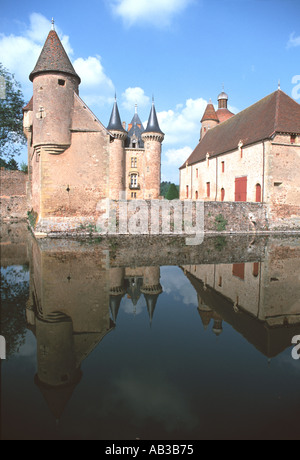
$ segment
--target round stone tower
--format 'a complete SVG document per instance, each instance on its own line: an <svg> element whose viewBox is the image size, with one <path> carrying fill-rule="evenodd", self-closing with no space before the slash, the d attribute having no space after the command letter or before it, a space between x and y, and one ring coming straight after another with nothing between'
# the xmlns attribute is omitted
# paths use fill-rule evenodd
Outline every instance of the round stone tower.
<svg viewBox="0 0 300 460"><path fill-rule="evenodd" d="M110 146L109 178L109 198L118 201L120 192L125 191L125 152L124 143L127 137L127 132L125 131L121 122L120 116L116 99L115 100L113 108L108 127L107 128L110 132L112 136L112 140Z"/></svg>
<svg viewBox="0 0 300 460"><path fill-rule="evenodd" d="M29 78L33 83L33 147L42 147L50 153L60 153L70 146L71 142L71 125L74 100L74 92L78 93L78 88L81 80L75 71L66 53L56 32L53 28L49 33L36 65Z"/></svg>
<svg viewBox="0 0 300 460"><path fill-rule="evenodd" d="M144 199L158 199L160 195L161 171L161 145L164 139L164 134L160 129L155 108L154 101L153 102L146 130L142 134L142 139L144 143L145 154L144 161Z"/></svg>

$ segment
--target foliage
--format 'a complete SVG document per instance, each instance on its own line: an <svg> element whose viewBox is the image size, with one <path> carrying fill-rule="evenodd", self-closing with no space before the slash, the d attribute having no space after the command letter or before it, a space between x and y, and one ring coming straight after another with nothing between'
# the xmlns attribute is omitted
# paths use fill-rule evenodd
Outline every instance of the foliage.
<svg viewBox="0 0 300 460"><path fill-rule="evenodd" d="M20 166L20 170L27 174L28 172L28 167L27 163L23 162L22 162Z"/></svg>
<svg viewBox="0 0 300 460"><path fill-rule="evenodd" d="M175 184L171 183L169 187L168 191L165 197L168 201L169 200L179 199L179 192L177 186Z"/></svg>
<svg viewBox="0 0 300 460"><path fill-rule="evenodd" d="M12 158L8 161L3 160L5 159L0 158L0 167L4 167L5 169L12 170L18 170L18 165L15 159L13 158Z"/></svg>
<svg viewBox="0 0 300 460"><path fill-rule="evenodd" d="M221 213L215 217L215 226L216 230L222 232L220 231L225 231L227 226L228 222Z"/></svg>
<svg viewBox="0 0 300 460"><path fill-rule="evenodd" d="M20 154L21 149L21 145L25 145L26 139L23 133L23 114L22 109L25 104L20 84L15 79L13 74L12 74L0 64L0 158L5 158L9 160L15 156Z"/></svg>
<svg viewBox="0 0 300 460"><path fill-rule="evenodd" d="M171 184L171 182L168 182L165 181L161 182L160 190L160 194L162 197L166 197L166 195L168 191L169 187Z"/></svg>
<svg viewBox="0 0 300 460"><path fill-rule="evenodd" d="M1 323L1 334L5 337L6 343L6 352L7 358L18 352L20 347L24 344L26 331L27 329L25 315L24 313L29 293L28 269L20 266L9 266L7 269L1 268Z"/></svg>

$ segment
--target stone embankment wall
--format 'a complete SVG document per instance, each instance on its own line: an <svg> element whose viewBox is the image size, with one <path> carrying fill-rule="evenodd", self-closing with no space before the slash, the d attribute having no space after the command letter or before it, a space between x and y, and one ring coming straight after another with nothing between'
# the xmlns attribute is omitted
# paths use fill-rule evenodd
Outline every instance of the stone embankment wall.
<svg viewBox="0 0 300 460"><path fill-rule="evenodd" d="M26 187L27 181L27 174L21 171L15 171L0 169L0 220L5 221L26 220L28 208Z"/></svg>

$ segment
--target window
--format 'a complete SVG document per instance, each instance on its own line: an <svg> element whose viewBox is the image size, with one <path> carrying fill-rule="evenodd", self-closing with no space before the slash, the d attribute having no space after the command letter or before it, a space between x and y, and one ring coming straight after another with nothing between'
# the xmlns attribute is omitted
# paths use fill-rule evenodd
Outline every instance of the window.
<svg viewBox="0 0 300 460"><path fill-rule="evenodd" d="M223 187L221 190L221 201L224 201L225 199L225 190Z"/></svg>
<svg viewBox="0 0 300 460"><path fill-rule="evenodd" d="M62 79L58 79L58 85L63 86L65 85L65 80Z"/></svg>
<svg viewBox="0 0 300 460"><path fill-rule="evenodd" d="M132 188L136 188L137 186L137 174L132 174L131 176L131 180L130 184Z"/></svg>
<svg viewBox="0 0 300 460"><path fill-rule="evenodd" d="M210 198L210 182L207 182L206 186L207 190L207 198Z"/></svg>
<svg viewBox="0 0 300 460"><path fill-rule="evenodd" d="M186 198L189 198L189 187L187 184L186 189Z"/></svg>
<svg viewBox="0 0 300 460"><path fill-rule="evenodd" d="M296 142L296 134L295 136L294 134L290 136L290 142L291 144L295 144Z"/></svg>
<svg viewBox="0 0 300 460"><path fill-rule="evenodd" d="M221 166L222 164L222 173L226 172L225 171L225 161L222 161Z"/></svg>
<svg viewBox="0 0 300 460"><path fill-rule="evenodd" d="M198 197L198 191L196 191L195 194L195 198L197 201Z"/></svg>
<svg viewBox="0 0 300 460"><path fill-rule="evenodd" d="M137 159L136 157L132 157L131 160L131 168L136 168L137 166Z"/></svg>
<svg viewBox="0 0 300 460"><path fill-rule="evenodd" d="M136 192L132 192L131 194L131 198L136 198L136 194L137 196Z"/></svg>
<svg viewBox="0 0 300 460"><path fill-rule="evenodd" d="M197 167L196 172L196 178L200 177L199 176L199 172Z"/></svg>
<svg viewBox="0 0 300 460"><path fill-rule="evenodd" d="M222 287L222 276L220 276L219 279L218 286L221 287Z"/></svg>

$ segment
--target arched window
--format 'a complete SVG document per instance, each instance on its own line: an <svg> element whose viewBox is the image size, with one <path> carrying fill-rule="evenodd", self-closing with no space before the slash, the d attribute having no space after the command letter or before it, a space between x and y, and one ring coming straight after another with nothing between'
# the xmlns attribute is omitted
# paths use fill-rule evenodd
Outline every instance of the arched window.
<svg viewBox="0 0 300 460"><path fill-rule="evenodd" d="M196 191L195 194L195 198L197 201L198 197L198 191Z"/></svg>
<svg viewBox="0 0 300 460"><path fill-rule="evenodd" d="M221 190L221 201L224 201L225 197L225 190L223 187Z"/></svg>
<svg viewBox="0 0 300 460"><path fill-rule="evenodd" d="M260 184L256 184L256 202L261 202L262 200L262 195L261 186Z"/></svg>

